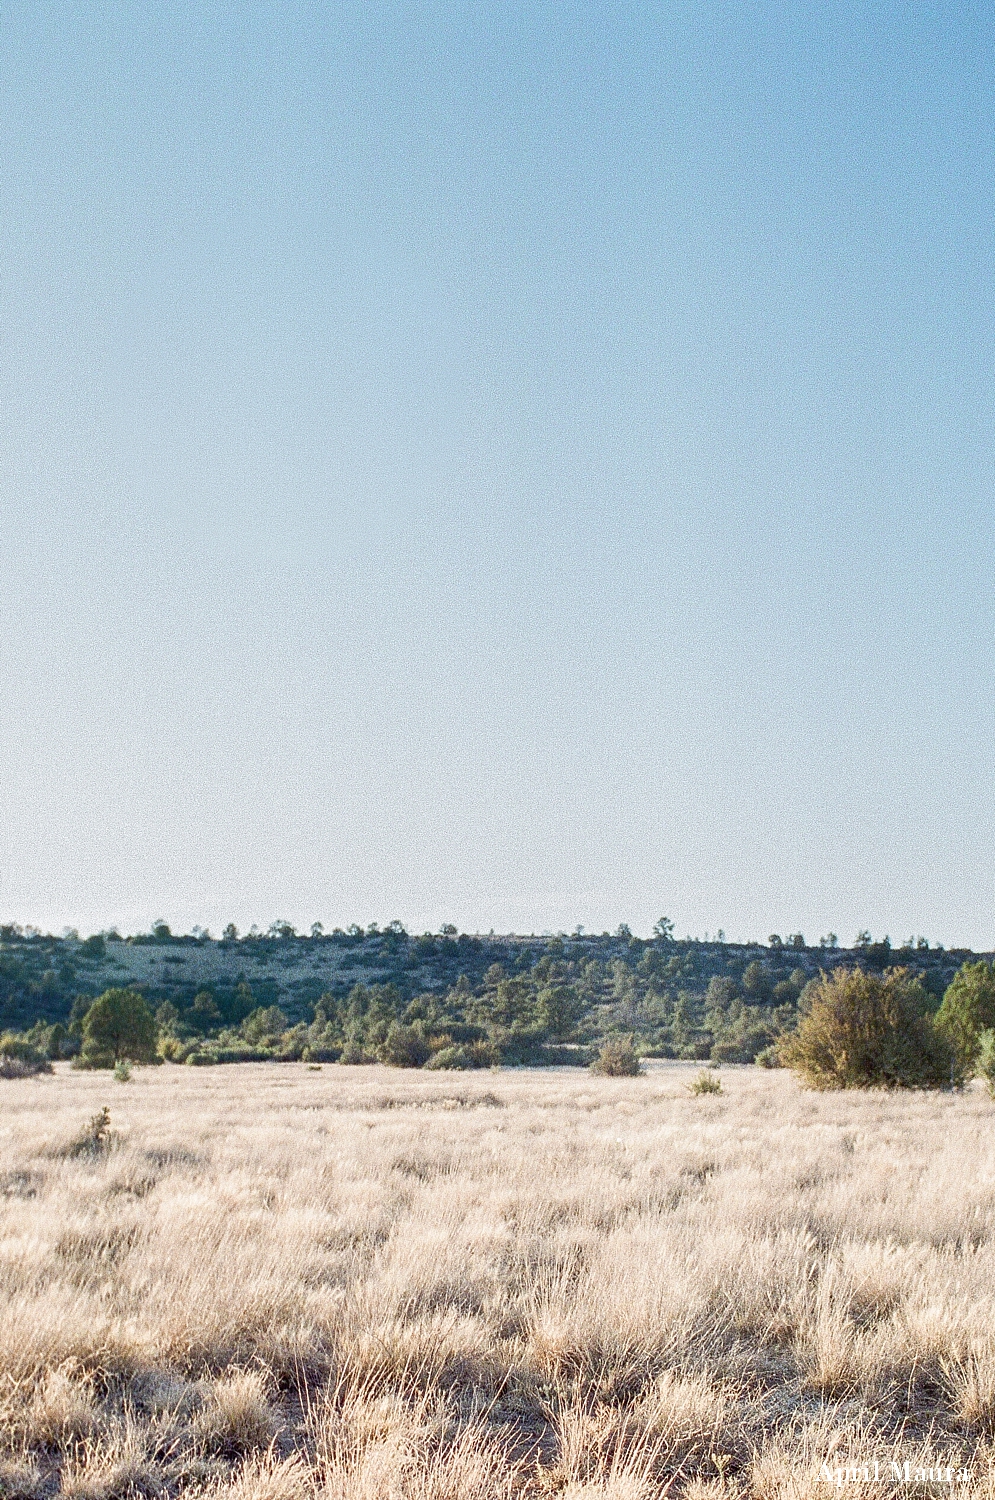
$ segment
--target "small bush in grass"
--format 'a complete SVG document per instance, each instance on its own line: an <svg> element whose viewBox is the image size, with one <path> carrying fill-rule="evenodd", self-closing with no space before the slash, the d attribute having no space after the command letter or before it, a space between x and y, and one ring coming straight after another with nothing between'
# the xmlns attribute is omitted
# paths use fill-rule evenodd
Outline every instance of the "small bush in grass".
<svg viewBox="0 0 995 1500"><path fill-rule="evenodd" d="M929 998L918 978L906 969L890 969L882 975L842 968L821 976L812 988L810 1003L795 1032L783 1036L777 1046L782 1063L795 1071L806 1085L820 1090L871 1087L939 1087L961 1081L955 1052L934 1027L929 1012Z"/></svg>
<svg viewBox="0 0 995 1500"><path fill-rule="evenodd" d="M777 1045L771 1045L758 1052L755 1059L756 1065L769 1069L781 1068L782 1064Z"/></svg>
<svg viewBox="0 0 995 1500"><path fill-rule="evenodd" d="M128 1082L131 1078L132 1074L131 1065L127 1059L121 1058L115 1065L113 1073L114 1079L119 1082L124 1083Z"/></svg>
<svg viewBox="0 0 995 1500"><path fill-rule="evenodd" d="M616 1037L606 1040L595 1059L590 1065L590 1071L601 1076L622 1077L641 1076L642 1070L639 1056L634 1047L632 1037Z"/></svg>
<svg viewBox="0 0 995 1500"><path fill-rule="evenodd" d="M688 1086L690 1092L694 1095L717 1095L723 1093L721 1081L715 1072L707 1069L701 1069Z"/></svg>

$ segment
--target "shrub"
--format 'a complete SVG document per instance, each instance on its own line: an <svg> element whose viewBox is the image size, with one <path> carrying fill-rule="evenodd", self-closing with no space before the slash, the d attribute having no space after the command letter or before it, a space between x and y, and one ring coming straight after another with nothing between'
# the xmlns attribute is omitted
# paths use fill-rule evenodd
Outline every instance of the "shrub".
<svg viewBox="0 0 995 1500"><path fill-rule="evenodd" d="M367 1064L375 1060L367 1054L360 1043L354 1039L350 1039L345 1044L339 1058L339 1063L347 1065L360 1065Z"/></svg>
<svg viewBox="0 0 995 1500"><path fill-rule="evenodd" d="M50 1060L57 1060L63 1056L63 1051L66 1045L67 1037L65 1027L60 1023L56 1023L46 1031L42 1049Z"/></svg>
<svg viewBox="0 0 995 1500"><path fill-rule="evenodd" d="M53 1072L52 1066L45 1053L20 1037L9 1032L0 1037L0 1079L15 1079Z"/></svg>
<svg viewBox="0 0 995 1500"><path fill-rule="evenodd" d="M395 1021L391 1023L384 1041L379 1051L380 1060L392 1066L414 1068L422 1067L430 1057L431 1050L421 1029L414 1025L406 1026Z"/></svg>
<svg viewBox="0 0 995 1500"><path fill-rule="evenodd" d="M326 1062L335 1062L339 1060L344 1049L339 1045L334 1044L326 1046L307 1045L302 1052L302 1060L309 1065L316 1066Z"/></svg>
<svg viewBox="0 0 995 1500"><path fill-rule="evenodd" d="M703 1068L688 1085L689 1091L694 1095L717 1095L723 1093L721 1081L715 1072Z"/></svg>
<svg viewBox="0 0 995 1500"><path fill-rule="evenodd" d="M606 1040L595 1059L590 1065L591 1071L602 1076L639 1076L642 1072L639 1056L634 1047L632 1037L614 1037Z"/></svg>
<svg viewBox="0 0 995 1500"><path fill-rule="evenodd" d="M434 1053L424 1065L426 1069L439 1070L462 1070L474 1068L474 1064L466 1047L461 1044L447 1046Z"/></svg>
<svg viewBox="0 0 995 1500"><path fill-rule="evenodd" d="M710 1049L710 1060L716 1063L747 1063L753 1060L753 1055L749 1050L744 1041L733 1037L729 1037L715 1042Z"/></svg>
<svg viewBox="0 0 995 1500"><path fill-rule="evenodd" d="M757 1065L769 1069L780 1068L782 1064L777 1045L771 1045L758 1052L754 1060Z"/></svg>
<svg viewBox="0 0 995 1500"><path fill-rule="evenodd" d="M797 1030L783 1037L777 1045L781 1061L796 1072L807 1086L820 1089L872 1087L939 1087L957 1078L956 1060L951 1049L934 1028L928 1010L928 997L919 980L906 969L892 969L881 975L840 968L816 981L808 1011L800 1020Z"/></svg>
<svg viewBox="0 0 995 1500"><path fill-rule="evenodd" d="M121 1059L115 1064L113 1075L115 1080L119 1082L128 1082L131 1077L131 1065L127 1059Z"/></svg>
<svg viewBox="0 0 995 1500"><path fill-rule="evenodd" d="M470 1050L464 1045L460 1044L446 1047L435 1053L424 1065L426 1069L439 1070L461 1070L472 1069L481 1065L473 1059Z"/></svg>
<svg viewBox="0 0 995 1500"><path fill-rule="evenodd" d="M272 1053L262 1048L255 1048L243 1043L237 1043L231 1046L215 1044L208 1050L195 1046L192 1050L209 1057L212 1063L223 1064L272 1060Z"/></svg>
<svg viewBox="0 0 995 1500"><path fill-rule="evenodd" d="M490 1043L502 1064L509 1066L532 1066L541 1065L547 1060L546 1049L546 1030L540 1026L518 1024L511 1027L494 1027L491 1032Z"/></svg>
<svg viewBox="0 0 995 1500"><path fill-rule="evenodd" d="M547 1045L542 1050L540 1061L542 1065L548 1066L571 1067L579 1067L588 1068L593 1059L592 1050L582 1046L571 1044L563 1045Z"/></svg>

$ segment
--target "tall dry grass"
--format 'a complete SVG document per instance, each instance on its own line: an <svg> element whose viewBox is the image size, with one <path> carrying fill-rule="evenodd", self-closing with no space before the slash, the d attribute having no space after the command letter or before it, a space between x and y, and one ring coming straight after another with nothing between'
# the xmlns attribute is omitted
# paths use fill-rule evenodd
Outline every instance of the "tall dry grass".
<svg viewBox="0 0 995 1500"><path fill-rule="evenodd" d="M691 1097L680 1065L657 1065L645 1079L597 1079L569 1072L436 1076L360 1068L255 1066L137 1071L126 1087L59 1067L53 1077L0 1083L0 1495L14 1496L237 1495L246 1500L455 1500L557 1495L566 1500L646 1500L656 1495L794 1497L831 1494L820 1465L970 1463L974 1478L956 1493L988 1496L995 1413L995 1115L986 1095L803 1094L785 1073L726 1068L721 1096ZM87 1146L84 1127L109 1103L111 1135Z"/></svg>

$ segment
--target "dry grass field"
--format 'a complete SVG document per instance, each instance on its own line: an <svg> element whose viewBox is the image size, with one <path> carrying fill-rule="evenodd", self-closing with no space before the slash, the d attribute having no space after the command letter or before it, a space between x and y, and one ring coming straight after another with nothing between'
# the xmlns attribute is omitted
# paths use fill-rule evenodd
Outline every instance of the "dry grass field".
<svg viewBox="0 0 995 1500"><path fill-rule="evenodd" d="M786 1073L724 1068L722 1096L691 1097L684 1066L657 1065L642 1079L597 1079L571 1072L435 1075L383 1069L262 1065L137 1070L128 1084L58 1066L55 1076L0 1084L0 1493L10 1496L234 1495L246 1500L472 1500L559 1495L565 1500L647 1500L654 1495L796 1497L834 1493L819 1467L880 1463L882 1479L859 1486L862 1497L893 1491L886 1463L971 1465L972 1479L952 1486L959 1496L987 1495L995 1404L995 1107L980 1091L959 1095L804 1094ZM87 1146L84 1127L107 1104L112 1136Z"/></svg>

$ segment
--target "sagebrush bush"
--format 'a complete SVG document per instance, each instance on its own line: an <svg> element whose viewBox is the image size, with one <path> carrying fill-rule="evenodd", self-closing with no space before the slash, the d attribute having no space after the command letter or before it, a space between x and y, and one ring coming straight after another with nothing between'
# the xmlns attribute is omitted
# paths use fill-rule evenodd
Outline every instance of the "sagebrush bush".
<svg viewBox="0 0 995 1500"><path fill-rule="evenodd" d="M614 1037L607 1040L600 1049L598 1055L590 1065L591 1071L602 1076L639 1076L642 1072L639 1055L636 1051L631 1037Z"/></svg>
<svg viewBox="0 0 995 1500"><path fill-rule="evenodd" d="M424 1065L427 1070L464 1070L488 1068L496 1066L500 1063L500 1054L497 1048L487 1041L476 1041L447 1046L434 1053Z"/></svg>
<svg viewBox="0 0 995 1500"><path fill-rule="evenodd" d="M807 1086L819 1089L878 1087L941 1087L959 1079L955 1053L934 1026L929 1011L929 998L918 978L906 969L892 969L879 976L859 969L840 968L821 976L811 989L811 1001L796 1030L782 1038L777 1047L782 1063L796 1072Z"/></svg>

